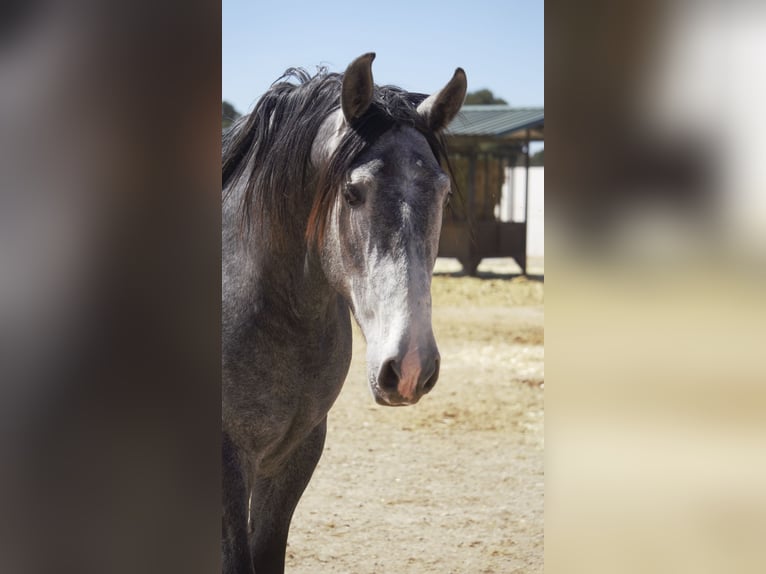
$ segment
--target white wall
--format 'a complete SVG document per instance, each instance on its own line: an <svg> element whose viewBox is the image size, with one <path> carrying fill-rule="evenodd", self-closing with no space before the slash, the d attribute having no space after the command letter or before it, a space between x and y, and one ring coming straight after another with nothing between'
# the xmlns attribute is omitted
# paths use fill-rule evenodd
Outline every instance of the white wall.
<svg viewBox="0 0 766 574"><path fill-rule="evenodd" d="M544 166L529 167L529 204L527 234L527 257L544 257ZM506 179L502 189L502 195L500 204L496 209L496 215L502 221L508 221L523 222L525 209L525 187L526 171L524 167L506 168Z"/></svg>

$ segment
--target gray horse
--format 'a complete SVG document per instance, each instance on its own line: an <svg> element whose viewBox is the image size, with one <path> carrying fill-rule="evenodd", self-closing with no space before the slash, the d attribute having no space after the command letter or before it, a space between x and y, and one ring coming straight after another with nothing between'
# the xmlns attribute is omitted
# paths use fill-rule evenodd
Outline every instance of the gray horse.
<svg viewBox="0 0 766 574"><path fill-rule="evenodd" d="M442 90L430 97L372 83L372 52L353 60L343 75L321 71L313 77L299 69L289 69L258 102L251 114L239 119L223 137L222 284L223 571L228 574L283 572L290 519L322 453L328 412L339 394L350 364L352 344L350 313L355 317L367 341L368 380L376 403L389 406L412 405L432 389L438 378L440 360L431 325L430 279L437 254L443 208L450 196L450 179L440 165L447 159L440 134L459 111L466 92L466 75L460 67Z"/></svg>

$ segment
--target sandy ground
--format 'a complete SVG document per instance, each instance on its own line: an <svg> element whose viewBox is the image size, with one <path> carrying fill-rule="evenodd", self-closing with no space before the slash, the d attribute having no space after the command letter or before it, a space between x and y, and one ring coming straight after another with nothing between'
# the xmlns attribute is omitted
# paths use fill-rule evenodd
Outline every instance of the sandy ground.
<svg viewBox="0 0 766 574"><path fill-rule="evenodd" d="M347 382L328 419L328 434L324 454L293 518L287 557L287 571L293 573L532 573L543 572L544 415L543 282L507 274L511 268L502 261L480 267L481 279L453 275L454 262L439 260L432 288L434 329L442 357L440 379L433 391L414 407L390 408L376 406L365 381L364 340L355 330L354 357Z"/></svg>

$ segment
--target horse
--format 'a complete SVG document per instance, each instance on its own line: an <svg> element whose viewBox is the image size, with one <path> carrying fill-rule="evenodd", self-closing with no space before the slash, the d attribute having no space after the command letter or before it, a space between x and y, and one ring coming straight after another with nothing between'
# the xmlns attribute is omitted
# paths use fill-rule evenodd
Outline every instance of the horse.
<svg viewBox="0 0 766 574"><path fill-rule="evenodd" d="M314 76L299 68L289 68L257 102L250 114L237 120L222 137L222 434L223 486L222 567L225 574L283 573L288 532L293 512L321 456L325 439L327 414L339 394L349 368L352 349L351 314L367 340L367 378L374 400L382 406L413 405L434 387L439 375L440 357L431 326L431 277L437 255L443 210L452 191L442 132L461 108L467 88L466 73L459 67L443 89L429 96L373 83L373 52L357 57L341 75L320 68Z"/></svg>

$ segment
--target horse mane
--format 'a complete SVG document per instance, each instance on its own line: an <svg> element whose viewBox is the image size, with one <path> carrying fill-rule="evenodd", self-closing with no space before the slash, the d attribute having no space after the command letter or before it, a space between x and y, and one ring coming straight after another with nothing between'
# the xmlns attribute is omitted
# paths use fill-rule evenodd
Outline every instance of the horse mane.
<svg viewBox="0 0 766 574"><path fill-rule="evenodd" d="M427 95L407 92L395 86L375 86L372 103L364 114L351 125L327 163L318 170L311 163L311 149L320 127L327 116L339 108L343 74L331 73L321 67L314 76L299 68L289 68L259 100L250 114L238 119L222 136L222 181L224 201L240 179L246 179L241 208L242 222L246 233L254 225L263 226L273 241L280 242L289 228L288 223L298 212L295 202L311 202L312 207L306 222L305 235L307 242L321 245L329 212L347 173L357 158L374 144L381 135L395 126L411 126L425 136L437 160L448 162L443 139L430 129L415 108Z"/></svg>

